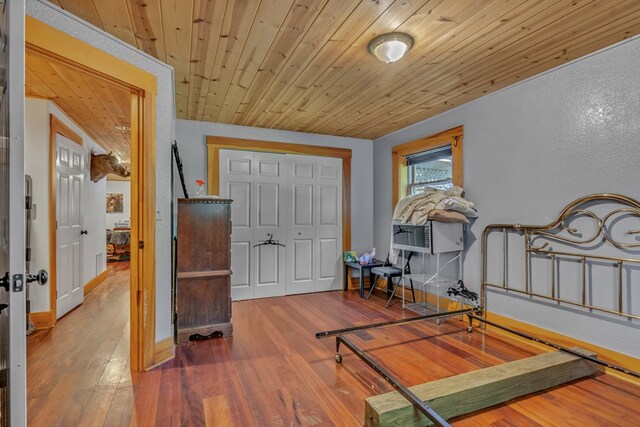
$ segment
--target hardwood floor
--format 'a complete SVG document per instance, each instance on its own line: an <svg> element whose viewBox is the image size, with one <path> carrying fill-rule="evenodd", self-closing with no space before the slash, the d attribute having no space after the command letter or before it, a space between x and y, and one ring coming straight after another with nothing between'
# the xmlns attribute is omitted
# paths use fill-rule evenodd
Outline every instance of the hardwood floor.
<svg viewBox="0 0 640 427"><path fill-rule="evenodd" d="M385 311L383 299L374 295L371 300L361 300L355 292L331 292L233 303L234 337L189 343L177 348L176 358L146 373L131 375L128 365L128 272L115 272L85 300L85 304L61 320L53 330L36 333L28 339L28 413L30 426L107 425L210 426L354 426L363 424L364 397L392 390L390 386L345 348L343 365L334 362L334 339L315 340L314 332L408 316L397 303ZM491 331L467 333L462 322L451 320L438 325L429 322L354 334L351 338L406 383L412 385L538 354L539 350L526 348L507 337ZM497 407L452 420L455 426L546 426L569 425L640 426L640 388L605 375L582 380Z"/></svg>

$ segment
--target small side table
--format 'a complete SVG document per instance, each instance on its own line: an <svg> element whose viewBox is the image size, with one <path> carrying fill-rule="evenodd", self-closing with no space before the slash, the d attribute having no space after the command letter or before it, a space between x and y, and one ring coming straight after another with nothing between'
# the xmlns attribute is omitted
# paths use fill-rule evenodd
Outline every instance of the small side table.
<svg viewBox="0 0 640 427"><path fill-rule="evenodd" d="M349 278L349 268L357 269L359 272L359 288L360 298L364 298L364 283L365 271L369 270L368 271L370 282L371 280L371 269L376 267L383 266L385 262L378 260L374 259L370 264L362 265L358 262L344 262L344 284L343 289L344 291L348 290Z"/></svg>

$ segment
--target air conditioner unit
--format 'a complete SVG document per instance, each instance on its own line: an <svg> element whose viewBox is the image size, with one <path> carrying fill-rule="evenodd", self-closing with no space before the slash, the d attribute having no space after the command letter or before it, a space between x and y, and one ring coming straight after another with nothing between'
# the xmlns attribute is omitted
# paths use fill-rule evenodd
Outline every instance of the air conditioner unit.
<svg viewBox="0 0 640 427"><path fill-rule="evenodd" d="M460 251L464 249L464 241L463 236L464 224L460 223L447 223L432 221L428 221L422 225L403 224L395 221L392 223L393 231L393 247L396 249L431 254L443 253Z"/></svg>

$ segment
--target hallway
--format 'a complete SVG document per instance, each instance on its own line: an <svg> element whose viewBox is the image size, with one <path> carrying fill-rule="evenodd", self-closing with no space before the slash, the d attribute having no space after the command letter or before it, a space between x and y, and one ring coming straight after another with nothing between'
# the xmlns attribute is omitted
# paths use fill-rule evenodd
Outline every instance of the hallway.
<svg viewBox="0 0 640 427"><path fill-rule="evenodd" d="M131 373L129 367L129 262L108 263L109 277L85 297L84 303L60 319L54 328L34 332L27 340L27 408L29 425L121 425L121 420L130 418L131 405L133 394Z"/></svg>

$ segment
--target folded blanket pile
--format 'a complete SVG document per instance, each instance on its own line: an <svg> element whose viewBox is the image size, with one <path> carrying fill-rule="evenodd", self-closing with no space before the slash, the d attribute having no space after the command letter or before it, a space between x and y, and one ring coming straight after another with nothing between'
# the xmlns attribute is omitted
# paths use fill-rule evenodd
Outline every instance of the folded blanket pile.
<svg viewBox="0 0 640 427"><path fill-rule="evenodd" d="M447 190L441 190L433 188L427 189L424 193L408 196L399 201L394 211L393 218L393 222L399 222L405 224L410 222L413 225L420 225L424 224L429 220L440 220L444 222L468 222L465 217L473 218L477 217L477 212L474 208L474 204L462 197L464 190L460 187L454 186ZM391 225L391 245L389 255L389 259L392 263L396 262L398 255L398 251L393 248L393 225ZM457 212L465 216L447 215L446 211Z"/></svg>
<svg viewBox="0 0 640 427"><path fill-rule="evenodd" d="M450 210L459 212L468 217L478 217L473 203L463 198L462 195L464 190L461 187L455 186L447 190L442 190L431 188L422 193L406 197L398 202L394 211L393 220L405 223L411 222L411 224L416 225L424 224L429 218L430 212L434 210Z"/></svg>

